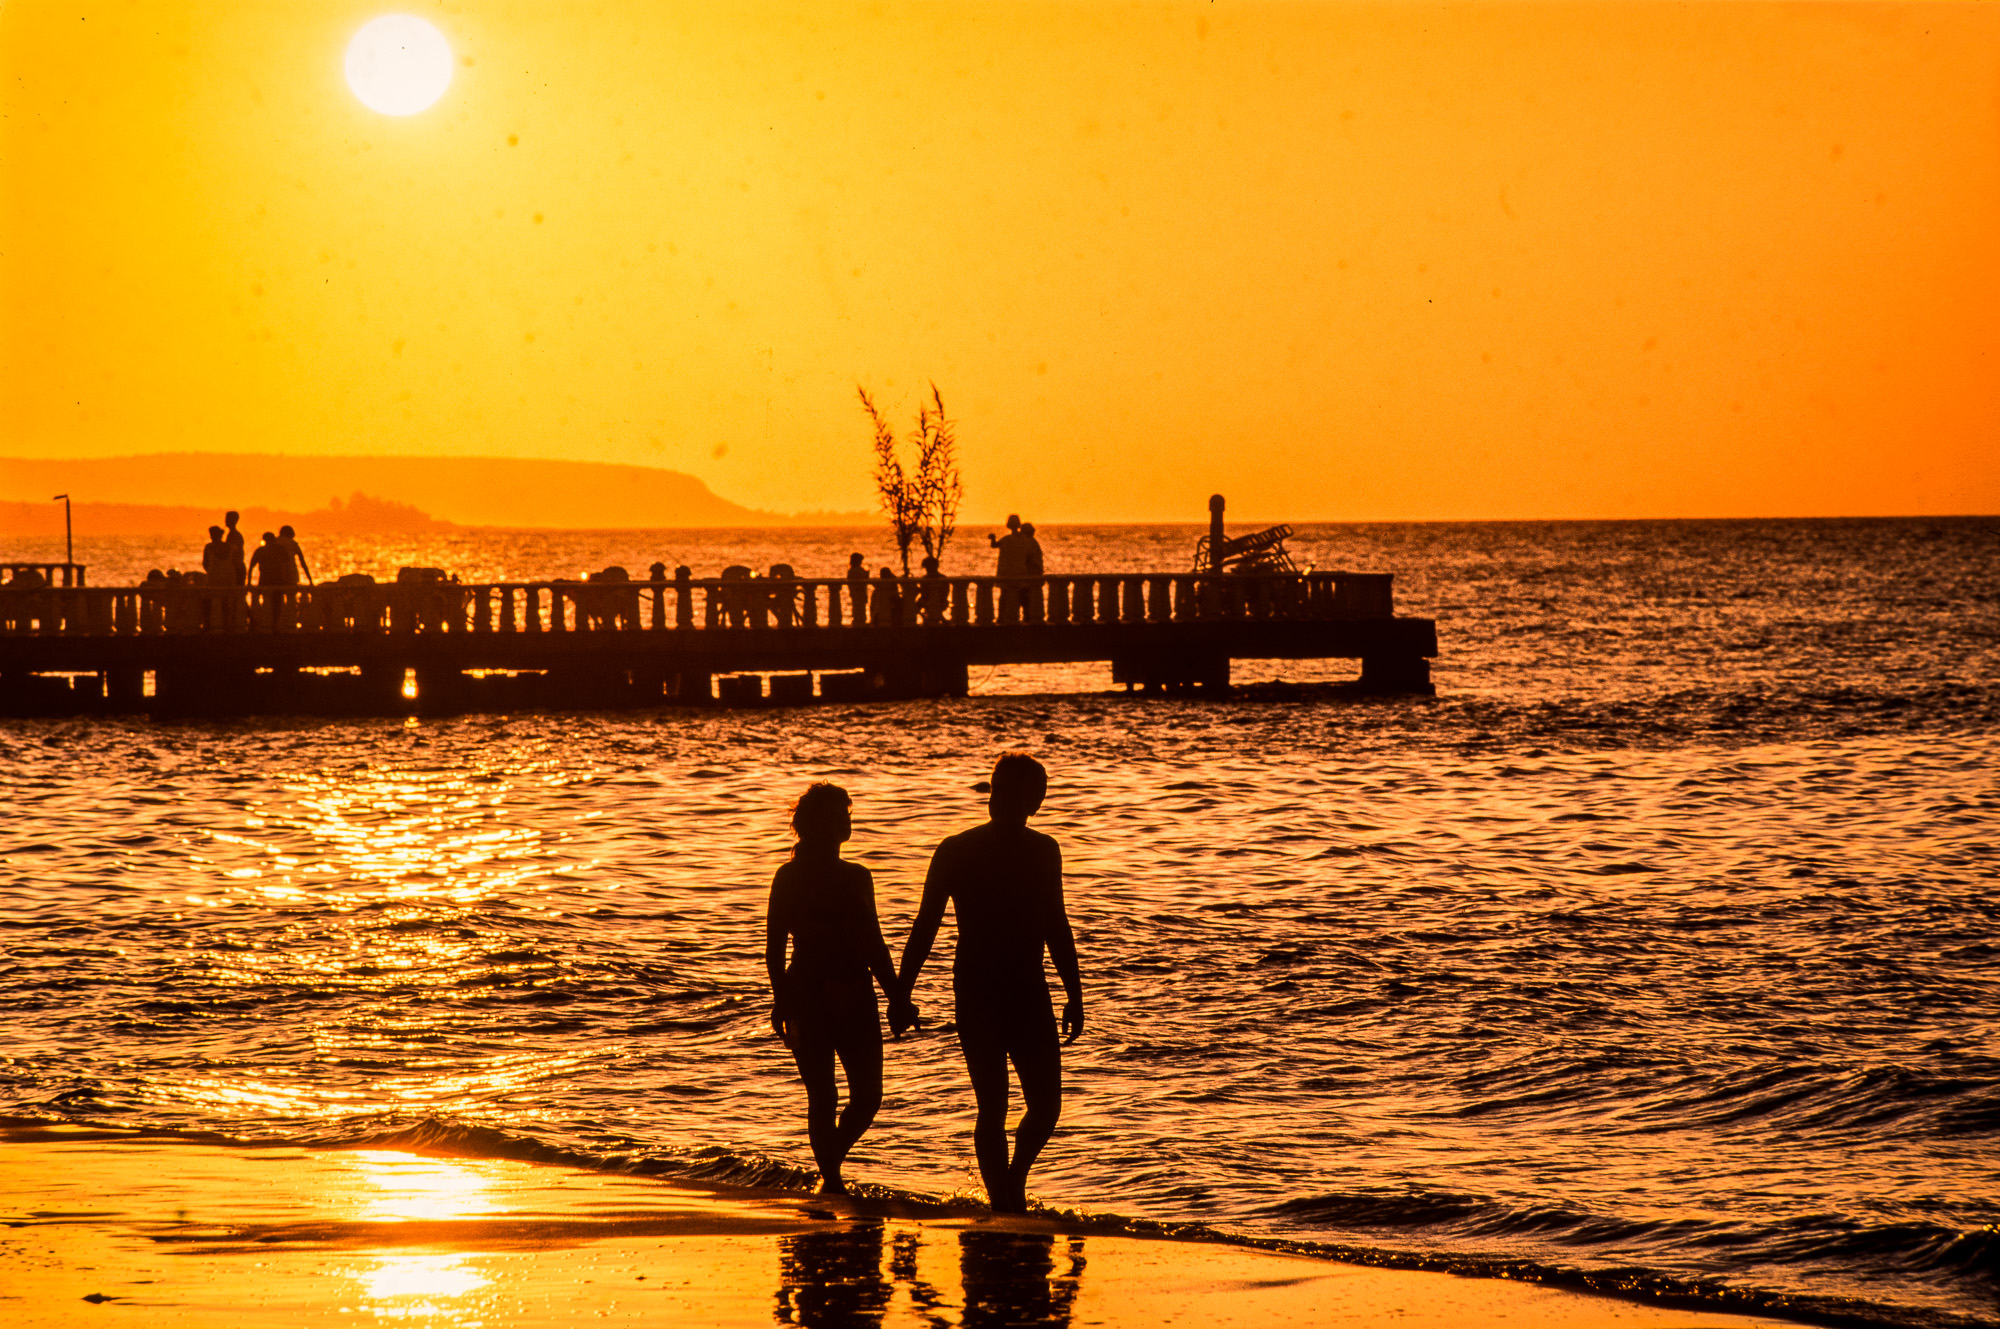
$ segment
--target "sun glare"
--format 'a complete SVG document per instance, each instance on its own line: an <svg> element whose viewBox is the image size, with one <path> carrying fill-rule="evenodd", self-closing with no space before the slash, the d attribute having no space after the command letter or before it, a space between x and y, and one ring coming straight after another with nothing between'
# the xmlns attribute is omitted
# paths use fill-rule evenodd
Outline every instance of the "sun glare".
<svg viewBox="0 0 2000 1329"><path fill-rule="evenodd" d="M369 108L384 115L409 116L433 106L447 89L452 79L453 57L445 37L435 26L413 15L393 14L372 19L357 32L347 49L344 66L346 79L355 96Z"/></svg>

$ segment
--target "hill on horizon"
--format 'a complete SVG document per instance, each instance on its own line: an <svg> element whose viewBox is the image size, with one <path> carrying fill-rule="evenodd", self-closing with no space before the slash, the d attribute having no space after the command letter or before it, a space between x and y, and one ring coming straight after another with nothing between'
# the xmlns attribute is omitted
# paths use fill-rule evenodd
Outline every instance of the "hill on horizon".
<svg viewBox="0 0 2000 1329"><path fill-rule="evenodd" d="M290 525L317 535L374 535L418 533L456 529L455 523L433 519L414 506L384 501L357 492L347 500L332 499L326 507L310 511L276 509L254 504L240 507L241 529L253 543L260 532ZM220 522L223 509L207 506L74 502L74 532L79 536L147 536L178 535L198 543L209 526ZM0 500L0 537L61 537L65 531L65 513L61 503Z"/></svg>
<svg viewBox="0 0 2000 1329"><path fill-rule="evenodd" d="M698 478L666 469L624 464L514 458L351 456L293 456L274 454L163 453L88 459L0 458L0 502L47 504L50 494L66 492L78 503L220 510L260 508L301 513L338 505L338 495L365 494L456 525L568 529L620 529L849 523L873 520L862 513L775 514L747 508L717 496Z"/></svg>

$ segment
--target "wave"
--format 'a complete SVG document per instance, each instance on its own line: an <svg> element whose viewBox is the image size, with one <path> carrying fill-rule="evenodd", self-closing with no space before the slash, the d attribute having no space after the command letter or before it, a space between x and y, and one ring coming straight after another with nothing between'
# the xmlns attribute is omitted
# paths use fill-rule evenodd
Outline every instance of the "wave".
<svg viewBox="0 0 2000 1329"><path fill-rule="evenodd" d="M1669 1274L1639 1266L1586 1269L1484 1252L1402 1248L1247 1233L1204 1223L1167 1221L1035 1203L1036 1215L1074 1232L1212 1242L1373 1267L1506 1279L1685 1310L1741 1314L1780 1314L1791 1320L1848 1329L1992 1329L1999 1321L1849 1298L1800 1296ZM407 1121L357 1120L311 1131L261 1136L83 1120L60 1109L76 1103L73 1097L0 1114L0 1135L11 1138L148 1140L233 1147L391 1150L426 1156L506 1160L643 1176L726 1189L812 1192L818 1174L759 1155L712 1147L666 1152L640 1145L600 1150L561 1145L491 1126L436 1117ZM1615 1240L1627 1246L1654 1237L1726 1249L1758 1238L1685 1219L1647 1224L1547 1206L1516 1208L1476 1196L1439 1192L1364 1192L1301 1197L1265 1207L1264 1216L1319 1228L1445 1232L1466 1237L1528 1235L1583 1245ZM1900 1224L1871 1228L1832 1216L1791 1222L1789 1249L1801 1259L1896 1255L1905 1271L1967 1275L1991 1282L2000 1266L2000 1233L1989 1227L1968 1232L1927 1224ZM986 1207L977 1200L864 1183L854 1187L858 1201L894 1203L903 1214L959 1215Z"/></svg>
<svg viewBox="0 0 2000 1329"><path fill-rule="evenodd" d="M1749 1253L1741 1263L1813 1265L1839 1261L1842 1267L2000 1288L2000 1230L1990 1226L1967 1229L1926 1222L1868 1223L1834 1213L1797 1216L1764 1224L1712 1222L1688 1217L1651 1220L1614 1216L1574 1206L1521 1204L1449 1192L1409 1191L1322 1194L1279 1202L1260 1212L1295 1225L1345 1232L1395 1229L1441 1241L1532 1239L1536 1244L1628 1251L1652 1247L1706 1250L1705 1264L1727 1271L1736 1252ZM1905 1306L1889 1307L1852 1298L1767 1293L1717 1280L1690 1279L1638 1267L1583 1270L1496 1255L1432 1254L1404 1267L1442 1268L1452 1272L1517 1277L1604 1292L1648 1291L1668 1305L1690 1296L1712 1309L1772 1312L1828 1324L1878 1324L1910 1327L1988 1325L2000 1322ZM1371 1249L1316 1243L1327 1253L1365 1263L1380 1263Z"/></svg>

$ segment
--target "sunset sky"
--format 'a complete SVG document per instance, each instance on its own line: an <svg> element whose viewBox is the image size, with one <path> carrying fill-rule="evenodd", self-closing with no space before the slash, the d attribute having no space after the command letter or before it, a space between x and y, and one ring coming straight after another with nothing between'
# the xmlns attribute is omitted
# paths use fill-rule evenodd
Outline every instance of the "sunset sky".
<svg viewBox="0 0 2000 1329"><path fill-rule="evenodd" d="M1198 519L1216 489L1245 520L2000 512L2000 8L1983 5L870 4L409 4L443 32L456 64L442 99L406 118L368 110L343 79L347 43L384 6L350 3L139 4L11 0L0 7L0 455L50 457L178 450L549 457L659 465L695 474L728 499L771 510L864 509L871 500L859 380L905 421L931 378L959 420L971 520L1018 509L1041 521Z"/></svg>

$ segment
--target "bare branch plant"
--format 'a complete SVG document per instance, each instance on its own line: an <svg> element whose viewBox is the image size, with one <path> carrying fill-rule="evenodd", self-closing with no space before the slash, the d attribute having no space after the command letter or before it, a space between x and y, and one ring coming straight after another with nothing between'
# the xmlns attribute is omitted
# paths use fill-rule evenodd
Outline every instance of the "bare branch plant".
<svg viewBox="0 0 2000 1329"><path fill-rule="evenodd" d="M941 570L946 546L953 534L963 487L955 456L955 428L947 416L938 388L932 383L932 405L920 409L916 436L918 459L916 479L920 520L917 532L928 556L936 560Z"/></svg>
<svg viewBox="0 0 2000 1329"><path fill-rule="evenodd" d="M919 522L916 488L907 475L897 454L895 433L863 387L857 386L857 391L872 428L875 459L874 478L883 509L890 522L905 576L909 575L909 555Z"/></svg>
<svg viewBox="0 0 2000 1329"><path fill-rule="evenodd" d="M914 472L906 470L898 453L894 432L864 388L856 387L871 426L875 456L875 481L884 513L889 517L905 576L909 576L911 547L917 543L941 566L946 547L954 533L963 486L956 458L955 426L946 414L940 392L933 382L930 403L920 408L916 428L908 438L915 452Z"/></svg>

